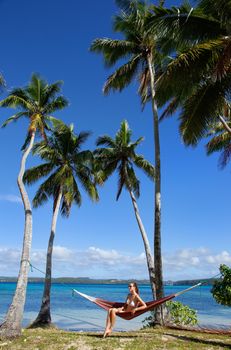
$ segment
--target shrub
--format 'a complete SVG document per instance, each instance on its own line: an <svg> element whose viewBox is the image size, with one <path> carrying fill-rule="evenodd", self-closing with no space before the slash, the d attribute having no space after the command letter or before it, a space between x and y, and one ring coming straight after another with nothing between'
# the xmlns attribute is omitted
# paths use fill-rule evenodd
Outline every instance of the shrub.
<svg viewBox="0 0 231 350"><path fill-rule="evenodd" d="M169 301L165 303L168 310L167 321L168 323L172 323L178 325L194 325L198 324L197 316L197 312L189 307L177 301ZM154 327L155 325L154 318L155 320L155 312L151 311L149 316L145 318L142 322L144 323L143 328L147 328Z"/></svg>
<svg viewBox="0 0 231 350"><path fill-rule="evenodd" d="M227 265L223 264L221 266L220 264L221 279L217 281L215 281L213 286L211 290L211 292L217 303L228 306L231 306L231 270Z"/></svg>
<svg viewBox="0 0 231 350"><path fill-rule="evenodd" d="M170 315L171 322L178 325L194 325L198 324L197 315L197 311L177 301L167 301L166 305L169 311Z"/></svg>

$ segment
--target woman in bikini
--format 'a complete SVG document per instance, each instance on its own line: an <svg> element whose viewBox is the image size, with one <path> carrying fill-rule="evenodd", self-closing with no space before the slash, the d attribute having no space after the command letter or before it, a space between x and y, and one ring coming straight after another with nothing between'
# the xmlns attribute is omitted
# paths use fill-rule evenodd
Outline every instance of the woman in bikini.
<svg viewBox="0 0 231 350"><path fill-rule="evenodd" d="M108 312L105 331L103 337L104 338L110 335L115 324L116 318L116 314L126 312L130 312L133 314L138 310L142 310L146 308L146 305L144 301L140 298L139 294L139 290L137 284L134 282L129 284L129 293L127 297L126 301L123 307L119 308L112 308L108 310Z"/></svg>

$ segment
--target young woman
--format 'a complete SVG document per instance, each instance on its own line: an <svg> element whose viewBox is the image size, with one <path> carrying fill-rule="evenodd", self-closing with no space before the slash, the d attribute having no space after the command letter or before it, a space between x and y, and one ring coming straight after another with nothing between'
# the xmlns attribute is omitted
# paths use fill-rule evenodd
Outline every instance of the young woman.
<svg viewBox="0 0 231 350"><path fill-rule="evenodd" d="M104 338L110 335L115 324L116 318L116 314L126 312L130 312L134 314L137 310L141 310L145 309L146 305L144 301L140 298L139 294L139 290L137 284L134 282L129 284L128 289L129 287L129 293L127 297L126 301L123 307L119 308L112 308L108 310L108 312L105 331L103 337Z"/></svg>

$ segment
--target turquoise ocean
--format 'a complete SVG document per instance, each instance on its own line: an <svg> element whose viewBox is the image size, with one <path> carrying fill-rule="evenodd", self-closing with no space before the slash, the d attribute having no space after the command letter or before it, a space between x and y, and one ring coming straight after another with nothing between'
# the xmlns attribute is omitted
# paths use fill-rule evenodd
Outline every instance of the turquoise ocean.
<svg viewBox="0 0 231 350"><path fill-rule="evenodd" d="M83 293L96 297L113 301L124 301L127 295L128 291L127 285L121 284L112 285L106 284L52 284L52 297L51 302L52 320L58 327L69 330L82 331L102 331L105 325L106 311L87 300L71 292L73 288L78 290ZM210 293L211 286L201 286L190 291L174 299L180 301L186 305L196 310L200 326L207 326L215 328L231 327L231 308L217 304ZM43 289L43 283L28 283L27 296L24 315L23 326L25 327L31 323L37 315L40 306ZM14 283L6 283L0 282L0 322L3 321L6 312L12 300L16 284ZM115 330L136 330L143 326L142 321L149 314L147 313L128 321L117 318ZM139 285L140 293L143 300L148 301L152 299L149 285ZM165 295L175 293L189 287L187 286L165 286Z"/></svg>

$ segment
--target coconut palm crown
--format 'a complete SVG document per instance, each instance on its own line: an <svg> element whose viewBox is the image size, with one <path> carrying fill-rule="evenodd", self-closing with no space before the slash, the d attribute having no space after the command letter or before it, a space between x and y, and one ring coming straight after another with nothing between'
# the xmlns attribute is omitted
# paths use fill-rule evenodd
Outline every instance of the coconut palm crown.
<svg viewBox="0 0 231 350"><path fill-rule="evenodd" d="M228 129L225 124L226 120L224 112L226 102L230 103L231 73L231 37L230 32L231 2L222 0L200 0L197 7L193 8L187 4L178 8L174 7L170 9L153 7L154 11L153 19L150 19L150 30L158 28L161 34L174 40L175 45L174 50L178 51L175 59L171 61L157 85L157 98L160 106L170 101L164 115L172 114L178 108L180 108L180 128L185 144L190 145L196 145L200 139L206 135L211 124L219 118L223 118L223 125Z"/></svg>
<svg viewBox="0 0 231 350"><path fill-rule="evenodd" d="M118 62L123 62L107 79L103 89L104 94L107 94L111 91L121 91L133 81L138 81L139 85L139 92L143 104L145 104L150 91L150 74L148 64L148 58L151 57L152 65L155 61L155 68L157 71L162 58L158 43L158 37L149 32L147 24L149 23L149 18L151 14L148 5L147 7L143 1L127 0L129 1L122 1L116 0L117 4L121 7L122 5L122 12L114 17L113 28L115 32L123 33L124 39L113 39L109 38L95 39L89 49L94 52L103 54L105 65L108 67L112 67Z"/></svg>
<svg viewBox="0 0 231 350"><path fill-rule="evenodd" d="M55 207L55 202L59 192L61 189L62 195L61 215L69 216L72 202L80 206L82 201L78 181L92 200L98 200L98 194L93 179L91 168L91 164L93 160L93 155L89 150L81 151L82 146L89 136L90 132L80 132L78 135L74 134L73 125L67 126L60 121L53 121L54 129L52 135L47 138L47 141L42 141L36 144L33 148L33 153L40 156L45 162L42 164L27 170L24 175L24 182L28 184L32 184L44 177L48 177L40 186L33 200L33 206L37 207L41 205L49 199L49 197L53 197Z"/></svg>
<svg viewBox="0 0 231 350"><path fill-rule="evenodd" d="M140 183L134 171L134 165L140 169L153 181L154 175L154 167L141 155L137 155L135 151L137 146L143 141L143 137L141 137L134 142L131 142L131 137L132 133L126 120L121 123L121 127L116 134L114 139L107 135L102 136L97 139L96 144L98 146L108 146L104 148L97 148L95 152L96 162L100 162L104 175L104 181L117 170L119 180L118 181L118 188L116 198L117 201L121 194L123 188L133 191L137 198L140 196Z"/></svg>
<svg viewBox="0 0 231 350"><path fill-rule="evenodd" d="M32 132L38 132L45 139L45 131L50 129L49 124L52 114L56 111L61 110L68 105L67 100L61 95L57 95L61 92L62 81L58 81L50 85L37 74L33 74L30 83L25 88L16 88L11 91L7 97L0 102L0 106L5 107L16 108L21 110L9 118L1 125L5 128L9 123L17 121L23 117L29 118L29 125L26 140L23 149L26 147L30 139Z"/></svg>

